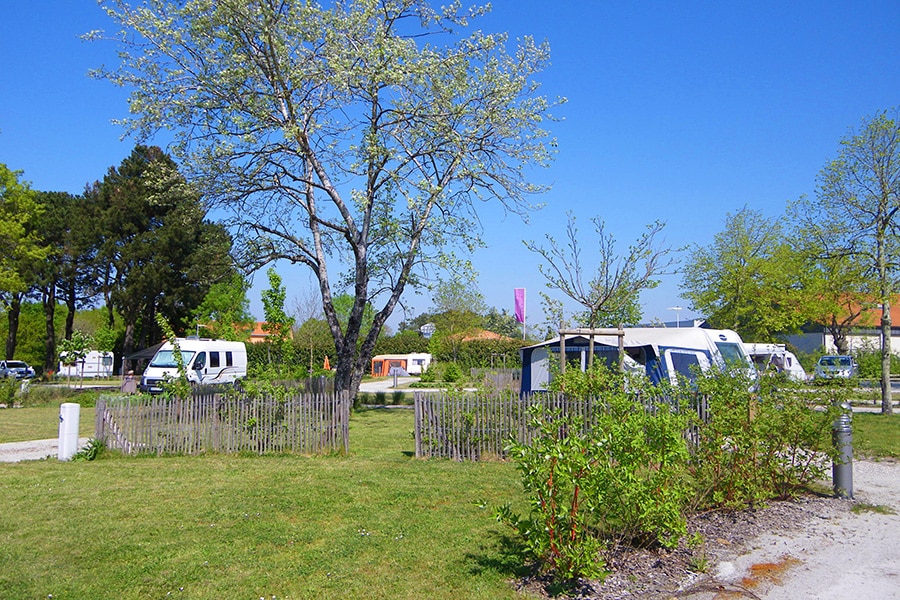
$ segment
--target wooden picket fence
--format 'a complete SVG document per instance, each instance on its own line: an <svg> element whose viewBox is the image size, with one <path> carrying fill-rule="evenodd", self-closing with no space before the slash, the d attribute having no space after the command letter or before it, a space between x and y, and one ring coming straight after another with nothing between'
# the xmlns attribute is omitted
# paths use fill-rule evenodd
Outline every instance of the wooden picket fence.
<svg viewBox="0 0 900 600"><path fill-rule="evenodd" d="M588 429L595 423L594 416L603 410L602 401L595 399L573 399L561 393L514 394L501 392L452 394L439 392L416 392L414 399L416 456L420 458L446 458L457 460L505 459L507 455L505 448L511 441L529 444L537 433L530 425L529 409L536 405L550 411L558 410L564 415L578 416ZM708 418L708 404L705 398L699 397L693 400L692 410L696 410L701 420ZM690 444L696 437L697 431L689 430L684 433ZM655 410L655 405L648 405L647 410Z"/></svg>
<svg viewBox="0 0 900 600"><path fill-rule="evenodd" d="M96 439L105 440L107 447L119 450L127 454L195 454L205 452L233 453L248 452L263 454L284 452L308 454L349 451L349 414L351 403L348 394L307 394L299 392L282 398L227 394L203 394L184 399L168 399L160 397L102 396L96 404Z"/></svg>

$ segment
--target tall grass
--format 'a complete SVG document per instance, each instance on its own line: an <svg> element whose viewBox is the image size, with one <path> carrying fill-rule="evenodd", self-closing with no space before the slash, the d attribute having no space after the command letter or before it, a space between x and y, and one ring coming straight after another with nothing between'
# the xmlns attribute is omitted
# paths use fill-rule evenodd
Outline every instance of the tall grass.
<svg viewBox="0 0 900 600"><path fill-rule="evenodd" d="M490 508L521 494L514 467L504 463L459 463L413 459L412 413L404 409L356 412L351 421L351 452L349 456L220 456L152 458L107 458L89 462L65 463L45 461L0 465L0 493L5 500L0 525L0 597L5 598L244 598L517 598L509 583L522 559L505 555L501 526L494 521Z"/></svg>

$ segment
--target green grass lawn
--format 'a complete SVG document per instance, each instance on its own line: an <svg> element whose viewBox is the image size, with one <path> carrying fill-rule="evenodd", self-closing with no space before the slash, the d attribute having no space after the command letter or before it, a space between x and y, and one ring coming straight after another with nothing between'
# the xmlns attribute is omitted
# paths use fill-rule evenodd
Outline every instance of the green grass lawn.
<svg viewBox="0 0 900 600"><path fill-rule="evenodd" d="M40 406L36 407L9 409L0 409L0 443L24 441L43 439L58 438L60 410L59 406ZM84 437L93 437L95 430L95 411L93 406L87 407L83 406L80 410L79 427L79 436Z"/></svg>
<svg viewBox="0 0 900 600"><path fill-rule="evenodd" d="M522 598L509 586L522 559L507 552L506 530L493 520L491 508L512 499L521 509L523 500L518 476L511 464L423 461L413 458L413 416L410 410L376 410L355 412L351 420L351 452L349 456L218 456L147 458L110 457L91 462L38 461L0 465L0 565L0 598L246 598L460 598ZM52 410L34 408L0 412L0 419L11 422L9 413Z"/></svg>
<svg viewBox="0 0 900 600"><path fill-rule="evenodd" d="M852 419L853 444L855 457L889 457L900 458L900 415L887 416L875 413L854 413Z"/></svg>
<svg viewBox="0 0 900 600"><path fill-rule="evenodd" d="M511 500L518 511L526 508L519 478L512 464L496 462L472 463L414 459L413 411L395 409L355 411L351 419L351 453L347 456L222 456L128 458L113 454L92 462L34 461L0 465L0 598L267 598L433 598L466 599L523 598L509 584L521 571L522 557L511 549L506 530L492 519L492 508ZM900 457L900 417L856 413L853 420L855 455ZM0 410L0 442L57 437L59 405ZM92 436L94 408L82 407L81 435Z"/></svg>

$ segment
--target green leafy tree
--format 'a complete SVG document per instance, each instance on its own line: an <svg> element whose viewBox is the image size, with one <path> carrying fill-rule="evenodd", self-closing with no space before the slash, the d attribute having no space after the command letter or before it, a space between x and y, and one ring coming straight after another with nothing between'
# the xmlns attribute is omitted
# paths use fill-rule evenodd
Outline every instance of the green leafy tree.
<svg viewBox="0 0 900 600"><path fill-rule="evenodd" d="M292 363L292 349L291 342L294 319L287 314L285 310L286 290L282 283L282 280L274 268L268 268L267 273L270 288L262 291L261 298L264 310L265 322L264 328L270 335L271 343L280 349L282 363Z"/></svg>
<svg viewBox="0 0 900 600"><path fill-rule="evenodd" d="M109 16L122 25L120 67L94 73L131 89L129 131L146 137L163 127L176 133L175 153L196 171L192 177L218 205L232 212L246 261L256 265L280 259L309 268L316 281L336 350L336 389L355 391L368 365L376 341L407 287L420 286L427 267L459 264L454 251L470 251L481 244L475 208L478 200L497 199L510 211L525 215L530 208L529 195L544 190L524 178L531 165L548 163L556 146L543 129L553 103L539 95L535 77L547 64L549 49L525 37L509 52L507 36L487 34L473 24L486 8L463 9L457 2L437 10L424 0L339 0L324 6L300 0L227 2L145 0L135 7L123 0L105 3ZM342 327L334 302L334 287L348 290L354 300L346 328ZM377 307L371 328L363 335L366 305Z"/></svg>
<svg viewBox="0 0 900 600"><path fill-rule="evenodd" d="M540 246L532 241L524 241L526 248L542 257L545 262L538 266L548 288L557 290L584 307L584 311L576 318L589 328L617 326L621 323L636 324L642 319L639 298L642 290L655 288L659 282L656 278L669 272L675 263L671 248L660 244L657 239L664 227L664 223L656 222L647 227L647 231L622 257L616 252L614 236L605 232L605 223L599 218L592 218L598 241L588 247L596 250L597 255L588 259L594 265L593 276L589 275L590 267L581 256L584 240L580 240L575 215L569 212L565 243L561 244L548 234L546 238L549 247Z"/></svg>
<svg viewBox="0 0 900 600"><path fill-rule="evenodd" d="M483 326L486 330L491 331L510 338L522 338L522 324L517 321L515 316L504 309L498 311L496 307L492 307L484 314L483 321Z"/></svg>
<svg viewBox="0 0 900 600"><path fill-rule="evenodd" d="M691 308L705 315L712 326L737 330L747 340L766 342L775 340L775 334L796 330L806 319L799 278L801 261L787 242L779 219L765 217L759 212L745 207L736 213L726 215L725 229L714 236L714 242L707 247L694 246L683 269L682 296L691 303Z"/></svg>
<svg viewBox="0 0 900 600"><path fill-rule="evenodd" d="M21 306L26 293L36 284L35 266L45 259L49 252L38 231L37 222L41 215L42 208L29 184L20 180L22 172L10 170L5 164L0 163L0 300L7 313L7 335L5 353L7 359L13 358L15 352Z"/></svg>
<svg viewBox="0 0 900 600"><path fill-rule="evenodd" d="M35 262L32 267L36 282L34 287L35 293L40 295L45 314L45 349L43 367L48 371L55 368L57 352L55 320L55 313L60 302L67 308L64 339L72 339L75 315L78 309L86 307L96 295L96 286L94 262L97 246L96 223L93 204L89 200L63 192L40 192L35 196L42 207L35 226L48 250L47 258Z"/></svg>
<svg viewBox="0 0 900 600"><path fill-rule="evenodd" d="M192 324L189 317L202 302L210 286L232 272L233 262L229 252L232 243L223 226L206 221L206 210L196 192L179 173L172 159L156 147L137 146L118 168L111 168L97 189L101 239L98 259L102 270L101 280L109 313L109 324L113 324L114 310L121 314L125 327L123 351L127 356L137 345L142 347L160 340L161 334L155 315L160 314L175 328L183 331Z"/></svg>
<svg viewBox="0 0 900 600"><path fill-rule="evenodd" d="M895 108L863 119L859 128L842 139L838 156L821 171L815 197L801 201L799 215L803 225L818 242L826 257L851 256L865 269L876 292L875 297L881 309L882 409L883 414L892 414L892 395L890 383L891 341L891 301L898 291L898 268L900 264L900 167L900 109Z"/></svg>
<svg viewBox="0 0 900 600"><path fill-rule="evenodd" d="M209 337L235 341L248 341L253 327L253 318L249 310L249 302L247 295L249 288L249 283L239 272L233 271L230 276L211 285L203 301L194 313L193 318L198 325L204 327Z"/></svg>
<svg viewBox="0 0 900 600"><path fill-rule="evenodd" d="M840 354L849 354L849 337L854 327L876 325L871 312L877 306L873 299L877 298L877 290L873 288L871 278L867 276L867 269L855 257L848 255L828 255L815 237L815 232L799 224L793 235L792 244L801 260L800 266L796 271L799 277L804 313L808 315L808 321L823 325L833 341ZM798 212L796 208L791 210L792 214Z"/></svg>
<svg viewBox="0 0 900 600"><path fill-rule="evenodd" d="M483 327L483 312L485 312L485 304L482 295L472 280L467 281L455 280L441 281L436 285L432 300L435 310L433 322L436 328L430 342L433 354L442 354L441 347L449 348L449 353L454 363L458 358L459 349L467 335L480 331Z"/></svg>
<svg viewBox="0 0 900 600"><path fill-rule="evenodd" d="M88 353L95 344L95 340L91 336L84 333L79 330L74 330L72 336L67 339L65 338L59 342L59 361L66 365L77 365L84 360Z"/></svg>

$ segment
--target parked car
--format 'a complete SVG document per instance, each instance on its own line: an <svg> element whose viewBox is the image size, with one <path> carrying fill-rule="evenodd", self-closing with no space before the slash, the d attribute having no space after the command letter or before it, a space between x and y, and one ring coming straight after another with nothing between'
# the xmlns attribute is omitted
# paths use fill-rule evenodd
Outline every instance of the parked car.
<svg viewBox="0 0 900 600"><path fill-rule="evenodd" d="M814 379L819 379L852 378L858 376L858 366L855 360L851 356L845 355L827 355L820 357L815 368Z"/></svg>
<svg viewBox="0 0 900 600"><path fill-rule="evenodd" d="M8 378L25 379L35 377L35 370L23 361L11 360L0 361L0 377Z"/></svg>

